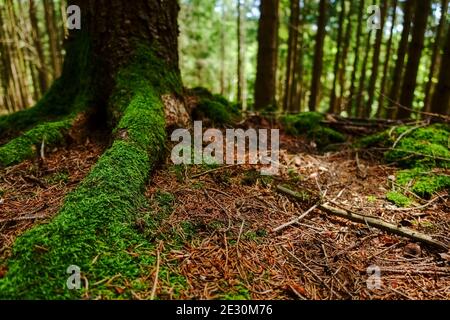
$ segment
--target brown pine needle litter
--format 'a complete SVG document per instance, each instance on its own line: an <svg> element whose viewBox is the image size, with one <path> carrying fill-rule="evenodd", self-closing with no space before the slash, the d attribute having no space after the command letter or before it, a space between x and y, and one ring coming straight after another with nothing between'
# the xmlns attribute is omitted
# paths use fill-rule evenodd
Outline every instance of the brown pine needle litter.
<svg viewBox="0 0 450 320"><path fill-rule="evenodd" d="M355 154L351 149L319 155L314 148L298 138L282 135L281 172L279 176L268 178L261 177L257 168L250 166L225 166L218 170L202 166L175 167L168 159L153 175L145 192L156 215L163 210L163 204L157 201L158 195L170 195L170 203L163 203L168 214L160 223L154 236L158 268L148 272L148 294L131 293L137 299L318 299L450 299L450 268L448 256L423 245L339 218L327 215L314 207L324 194L342 207L420 231L448 245L450 226L448 194L444 192L434 197L432 202L419 199L412 209L399 210L385 199L390 188L389 179L396 169L380 163L376 156ZM2 259L7 259L13 240L32 226L49 220L56 214L65 195L77 186L105 148L94 141L46 154L45 162L29 162L1 171L0 182L0 243ZM181 292L175 293L167 273L158 271L164 269L185 278L188 284ZM303 201L297 201L277 192L276 186L284 183L304 195ZM381 287L372 290L367 287L370 276L367 269L372 266L377 267L381 274ZM274 230L308 212L302 219L276 232Z"/></svg>

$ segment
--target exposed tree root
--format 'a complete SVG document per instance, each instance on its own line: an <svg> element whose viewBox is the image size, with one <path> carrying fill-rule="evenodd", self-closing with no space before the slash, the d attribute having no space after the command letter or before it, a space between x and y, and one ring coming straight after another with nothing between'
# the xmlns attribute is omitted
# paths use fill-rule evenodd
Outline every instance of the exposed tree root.
<svg viewBox="0 0 450 320"><path fill-rule="evenodd" d="M110 103L124 114L115 129L114 134L117 138L109 150L105 152L91 172L77 190L68 196L58 216L49 224L40 226L19 237L13 249L13 255L9 263L7 277L0 281L0 298L57 299L82 297L83 291L69 290L65 284L69 276L66 271L70 265L80 266L83 276L89 279L89 293L97 296L114 297L115 291L108 286L107 280L119 275L130 279L134 279L156 262L151 252L153 245L135 230L136 212L145 207L145 198L143 192L149 173L163 153L165 138L164 106L161 97L163 93L176 91L180 80L173 74L149 52L144 50L136 59L136 64L129 65L119 73Z"/></svg>

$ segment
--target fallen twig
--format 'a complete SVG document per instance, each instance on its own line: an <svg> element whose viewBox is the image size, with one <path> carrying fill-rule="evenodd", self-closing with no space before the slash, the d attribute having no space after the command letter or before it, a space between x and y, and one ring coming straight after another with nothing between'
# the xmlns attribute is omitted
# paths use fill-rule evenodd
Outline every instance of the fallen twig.
<svg viewBox="0 0 450 320"><path fill-rule="evenodd" d="M432 238L432 237L404 227L395 225L382 220L376 217L367 216L341 209L333 207L328 204L320 204L317 208L326 213L358 223L364 224L384 231L411 239L443 250L448 251L449 247L445 244ZM284 187L278 186L278 190L297 199L302 198L297 193Z"/></svg>

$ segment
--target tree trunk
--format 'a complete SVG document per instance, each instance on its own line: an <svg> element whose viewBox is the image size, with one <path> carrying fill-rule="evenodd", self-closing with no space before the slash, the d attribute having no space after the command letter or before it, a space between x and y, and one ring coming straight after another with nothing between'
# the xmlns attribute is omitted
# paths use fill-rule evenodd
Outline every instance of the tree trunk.
<svg viewBox="0 0 450 320"><path fill-rule="evenodd" d="M40 89L41 93L45 93L48 88L48 74L47 74L45 58L43 49L41 41L41 33L39 27L37 18L35 0L29 0L29 13L30 21L32 29L31 38L32 36L34 46L36 50L37 56L38 74Z"/></svg>
<svg viewBox="0 0 450 320"><path fill-rule="evenodd" d="M357 116L359 117L363 117L365 108L364 105L366 89L365 87L367 68L371 46L372 32L372 30L370 30L367 37L367 40L365 48L366 48L360 75L359 80L358 96L356 98L355 111Z"/></svg>
<svg viewBox="0 0 450 320"><path fill-rule="evenodd" d="M336 89L339 76L338 74L340 69L341 53L341 47L344 27L345 9L345 0L340 0L341 4L341 12L340 10L338 25L339 23L337 41L336 45L337 51L335 58L333 72L333 76L334 76L332 89L331 94L329 112L332 113L337 113L336 98Z"/></svg>
<svg viewBox="0 0 450 320"><path fill-rule="evenodd" d="M365 1L361 0L360 2L358 14L358 23L356 35L356 44L354 50L355 54L354 58L352 75L350 88L349 91L349 96L347 100L347 113L349 116L353 114L353 107L355 104L354 100L354 96L356 88L357 74L359 70L359 58L360 46L362 35L363 20L363 16L365 5Z"/></svg>
<svg viewBox="0 0 450 320"><path fill-rule="evenodd" d="M288 53L286 63L286 77L285 82L284 101L283 106L284 110L292 112L298 112L298 105L293 105L292 97L296 89L294 86L294 81L296 74L297 69L296 67L298 47L300 11L299 0L292 0L290 7L289 33L288 42Z"/></svg>
<svg viewBox="0 0 450 320"><path fill-rule="evenodd" d="M450 115L450 27L445 40L445 46L439 73L439 81L436 88L433 98L431 112L446 115Z"/></svg>
<svg viewBox="0 0 450 320"><path fill-rule="evenodd" d="M309 103L309 111L315 111L318 109L321 79L322 74L323 62L324 48L324 43L326 31L327 17L327 12L329 4L328 0L320 0L319 7L319 15L317 25L318 29L316 34L315 47L312 82L311 85L311 89Z"/></svg>
<svg viewBox="0 0 450 320"><path fill-rule="evenodd" d="M373 103L375 99L375 95L376 83L378 78L378 74L380 58L382 41L384 32L384 28L387 12L387 0L381 0L381 20L380 29L377 30L376 34L376 38L374 48L372 64L372 70L368 88L368 101L366 107L364 111L364 117L369 118L372 112Z"/></svg>
<svg viewBox="0 0 450 320"><path fill-rule="evenodd" d="M247 110L247 90L245 68L246 64L245 53L245 0L243 5L242 0L237 0L237 9L238 13L237 22L238 56L237 70L238 74L238 81L237 94L238 100L242 105L242 110Z"/></svg>
<svg viewBox="0 0 450 320"><path fill-rule="evenodd" d="M58 78L61 73L61 66L62 64L60 58L60 45L58 42L58 31L56 27L55 20L55 14L53 2L52 0L43 0L44 7L45 17L46 26L49 39L50 53L52 66L53 74L54 79Z"/></svg>
<svg viewBox="0 0 450 320"><path fill-rule="evenodd" d="M259 23L258 36L257 72L255 86L255 110L261 110L267 107L276 106L276 82L278 47L279 7L279 0L262 0L260 7L261 15Z"/></svg>
<svg viewBox="0 0 450 320"><path fill-rule="evenodd" d="M350 8L349 9L347 25L344 37L344 43L342 56L341 67L339 71L339 77L338 75L339 81L340 91L339 98L337 102L337 113L342 113L342 102L343 102L346 89L345 83L348 54L350 46L351 35L352 31L352 18L354 11L354 3L349 3Z"/></svg>
<svg viewBox="0 0 450 320"><path fill-rule="evenodd" d="M439 24L437 28L433 48L433 53L432 53L430 69L428 79L425 90L425 96L424 105L425 111L430 111L431 107L431 99L434 85L433 82L440 55L441 42L443 41L443 34L445 30L446 24L447 26L446 19L447 15L445 14L448 9L449 0L442 0L441 7L441 16Z"/></svg>
<svg viewBox="0 0 450 320"><path fill-rule="evenodd" d="M392 78L392 85L389 97L390 102L391 106L388 110L388 118L392 118L396 115L398 107L393 107L392 104L398 102L398 99L402 81L402 77L404 72L404 66L406 54L407 53L409 37L411 29L411 24L413 17L414 13L414 9L417 0L408 0L405 2L404 13L403 29L400 42L397 53L396 66L393 73Z"/></svg>
<svg viewBox="0 0 450 320"><path fill-rule="evenodd" d="M421 0L417 2L414 25L412 33L412 38L408 52L408 61L405 72L400 101L400 105L407 107L400 109L397 115L397 119L406 119L410 118L414 100L420 61L424 44L425 33L429 14L431 11L431 0Z"/></svg>
<svg viewBox="0 0 450 320"><path fill-rule="evenodd" d="M391 26L389 38L386 50L386 54L384 64L382 76L382 80L380 86L380 94L378 102L377 118L380 118L382 114L384 106L385 96L386 84L389 72L389 64L391 55L393 39L394 31L396 24L397 12L398 0L394 0L393 8L392 21L392 26Z"/></svg>

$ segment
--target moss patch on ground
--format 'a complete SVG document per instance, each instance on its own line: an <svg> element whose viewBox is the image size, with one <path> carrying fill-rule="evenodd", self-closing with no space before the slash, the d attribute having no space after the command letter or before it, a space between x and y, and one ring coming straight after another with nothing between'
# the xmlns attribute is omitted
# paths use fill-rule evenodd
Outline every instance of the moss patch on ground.
<svg viewBox="0 0 450 320"><path fill-rule="evenodd" d="M386 196L387 200L394 204L398 207L403 208L408 207L411 205L412 201L406 196L401 193L393 191L389 192L388 192Z"/></svg>
<svg viewBox="0 0 450 320"><path fill-rule="evenodd" d="M323 124L324 116L323 114L316 112L306 112L301 114L283 116L280 120L287 133L293 135L306 135L310 139L314 141L322 148L335 143L342 143L346 141L345 135Z"/></svg>
<svg viewBox="0 0 450 320"><path fill-rule="evenodd" d="M220 95L215 95L210 92L206 88L197 87L199 88L190 89L192 93L200 99L198 106L194 112L194 117L200 119L210 119L214 125L223 125L230 124L239 119L240 115L240 111L238 107L230 102L224 97Z"/></svg>
<svg viewBox="0 0 450 320"><path fill-rule="evenodd" d="M358 146L366 148L374 147L385 148L384 158L389 163L395 163L406 170L398 172L397 177L397 182L402 186L407 187L416 194L423 197L428 197L441 190L450 188L450 176L442 172L450 168L450 126L446 124L434 124L426 127L404 126L397 127L363 138L358 142Z"/></svg>
<svg viewBox="0 0 450 320"><path fill-rule="evenodd" d="M165 132L163 104L160 98L162 93L175 91L181 87L175 71L171 72L149 49L140 48L133 63L119 73L116 90L111 103L116 104L117 110L123 111L123 117L116 129L125 132L100 159L87 177L75 191L68 196L58 216L48 224L36 227L18 238L13 249L13 254L8 263L8 275L0 281L0 299L69 299L86 297L91 298L132 298L129 290L121 294L115 289L126 284L136 291L148 289L148 285L141 277L147 277L151 269L155 264L155 249L153 244L146 239L144 235L136 230L136 213L148 207L143 193L150 171L164 152ZM69 276L66 272L71 264L80 267L83 279L89 280L89 290L69 290L65 284Z"/></svg>

